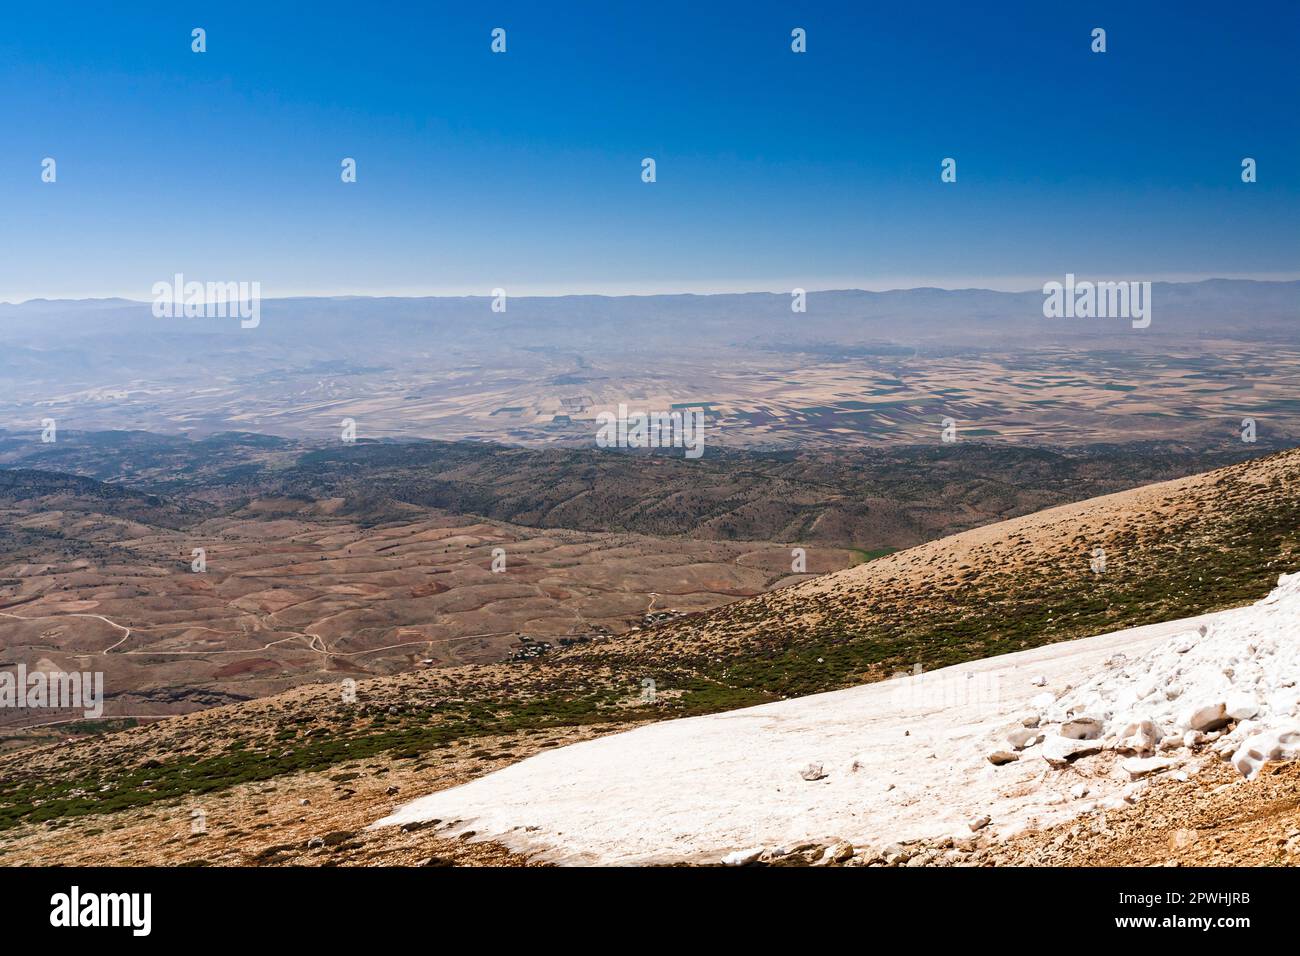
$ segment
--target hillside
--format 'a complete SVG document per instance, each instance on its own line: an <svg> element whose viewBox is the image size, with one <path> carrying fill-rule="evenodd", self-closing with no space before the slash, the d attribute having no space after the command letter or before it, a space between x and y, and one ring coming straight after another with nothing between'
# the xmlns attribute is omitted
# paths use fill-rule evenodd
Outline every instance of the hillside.
<svg viewBox="0 0 1300 956"><path fill-rule="evenodd" d="M418 833L350 836L336 850L305 846L313 832L358 831L362 816L374 820L407 798L455 784L559 744L648 721L712 712L861 684L922 663L926 669L1249 603L1267 593L1279 574L1298 565L1300 451L1290 451L1203 474L1053 509L943 539L776 592L633 634L565 650L533 664L457 667L361 682L355 704L344 703L337 686L321 685L8 759L0 767L0 817L7 862L45 859L70 832L82 833L79 860L253 862L272 845L282 848L259 861L413 861L432 847L459 859L459 844L422 842ZM185 815L197 800L220 825L200 841L186 838ZM1088 564L1097 547L1106 549L1106 569L1096 574ZM276 823L263 831L249 824L249 814L263 813ZM645 678L656 681L654 704L639 699ZM114 827L113 838L97 842L98 833Z"/></svg>
<svg viewBox="0 0 1300 956"><path fill-rule="evenodd" d="M409 441L383 442L292 441L242 433L227 433L196 440L145 432L64 432L57 443L32 442L30 435L0 432L0 467L78 474L155 495L235 506L251 498L341 499L335 510L368 525L407 519L413 508L436 509L537 528L679 536L708 540L766 540L862 549L903 548L976 526L1157 481L1183 477L1277 450L1268 432L1253 446L1226 434L1208 446L1167 441L1052 448L984 444L976 442L901 444L877 449L759 453L713 449L697 461L670 454L629 454L593 448L519 448L484 442Z"/></svg>
<svg viewBox="0 0 1300 956"><path fill-rule="evenodd" d="M19 469L0 471L0 665L103 672L106 718L149 718L275 694L301 684L374 677L427 667L504 660L627 630L659 616L697 612L780 585L791 578L789 543L662 539L645 535L534 529L389 501L384 521L369 521L343 498L262 497L236 499L221 508L196 497L151 494L85 477ZM12 728L69 721L73 714L0 709L0 746L13 745ZM854 552L810 547L806 549L808 574L846 567L858 559ZM202 549L202 571L195 570L195 549Z"/></svg>

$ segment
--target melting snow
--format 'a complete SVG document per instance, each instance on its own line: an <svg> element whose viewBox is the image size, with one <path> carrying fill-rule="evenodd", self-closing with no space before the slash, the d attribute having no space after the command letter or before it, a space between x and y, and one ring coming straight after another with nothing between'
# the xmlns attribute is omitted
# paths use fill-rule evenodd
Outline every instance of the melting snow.
<svg viewBox="0 0 1300 956"><path fill-rule="evenodd" d="M476 781L415 800L374 826L433 820L454 821L447 834L466 831L563 863L715 862L801 841L838 837L861 847L970 832L970 820L987 818L1002 836L1029 825L1050 824L1096 806L1116 806L1140 799L1141 790L1166 774L1182 779L1205 759L1229 759L1248 778L1267 760L1300 758L1300 574L1283 576L1270 596L1250 607L1082 639L880 683L714 715L663 722L537 755Z"/></svg>

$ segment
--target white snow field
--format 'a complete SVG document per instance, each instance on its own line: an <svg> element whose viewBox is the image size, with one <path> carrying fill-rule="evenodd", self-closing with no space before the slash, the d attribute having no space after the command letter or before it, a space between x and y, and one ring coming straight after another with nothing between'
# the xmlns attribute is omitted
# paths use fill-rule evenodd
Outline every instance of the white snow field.
<svg viewBox="0 0 1300 956"><path fill-rule="evenodd" d="M966 835L984 822L1002 837L1031 824L1050 824L1092 808L1140 800L1140 791L1163 776L1195 773L1201 763L1230 756L1246 777L1263 762L1299 756L1300 573L1282 577L1271 595L1253 606L1066 642L899 679L703 717L669 721L543 753L474 781L415 800L373 826L438 819L447 836L473 829L475 837L564 864L633 864L677 861L717 862L739 850L782 847L836 836L859 847L881 847L896 840Z"/></svg>

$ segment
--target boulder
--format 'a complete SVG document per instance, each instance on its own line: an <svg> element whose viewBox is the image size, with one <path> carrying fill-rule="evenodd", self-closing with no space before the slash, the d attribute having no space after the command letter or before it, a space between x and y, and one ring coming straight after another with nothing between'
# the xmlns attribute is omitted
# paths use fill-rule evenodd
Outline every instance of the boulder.
<svg viewBox="0 0 1300 956"><path fill-rule="evenodd" d="M853 857L855 851L853 845L845 841L841 841L827 847L822 856L822 863L842 863L846 862Z"/></svg>
<svg viewBox="0 0 1300 956"><path fill-rule="evenodd" d="M1242 743L1241 747L1232 755L1231 761L1238 771L1247 779L1254 779L1265 764L1271 761L1288 761L1300 758L1300 728L1289 728L1277 731L1267 731L1252 736Z"/></svg>
<svg viewBox="0 0 1300 956"><path fill-rule="evenodd" d="M1123 762L1122 767L1129 775L1131 780L1138 780L1151 774L1166 770L1173 766L1173 762L1165 758L1153 757L1132 757Z"/></svg>
<svg viewBox="0 0 1300 956"><path fill-rule="evenodd" d="M1192 707L1183 712L1179 725L1189 730L1207 732L1215 730L1227 725L1230 721L1225 702L1221 701Z"/></svg>
<svg viewBox="0 0 1300 956"><path fill-rule="evenodd" d="M746 849L738 850L724 856L721 861L724 866L744 866L749 865L757 861L764 851L765 847L754 847Z"/></svg>
<svg viewBox="0 0 1300 956"><path fill-rule="evenodd" d="M771 863L791 855L791 851L789 848L782 846L771 847L765 848L758 858L758 862L763 863Z"/></svg>
<svg viewBox="0 0 1300 956"><path fill-rule="evenodd" d="M1035 745L1041 741L1045 735L1035 729L1023 727L1011 731L1006 737L1006 741L1015 750L1022 750Z"/></svg>
<svg viewBox="0 0 1300 956"><path fill-rule="evenodd" d="M1060 736L1075 740L1096 740L1101 737L1104 729L1104 723L1100 718L1089 716L1079 716L1062 723L1060 730Z"/></svg>
<svg viewBox="0 0 1300 956"><path fill-rule="evenodd" d="M888 865L904 865L912 856L911 851L897 843L891 843L881 851L881 855Z"/></svg>
<svg viewBox="0 0 1300 956"><path fill-rule="evenodd" d="M827 776L821 763L810 763L800 770L800 776L806 781L815 781L823 779Z"/></svg>
<svg viewBox="0 0 1300 956"><path fill-rule="evenodd" d="M1152 721L1144 719L1127 722L1120 730L1115 748L1118 752L1135 754L1139 756L1149 756L1154 753L1163 736L1161 732Z"/></svg>
<svg viewBox="0 0 1300 956"><path fill-rule="evenodd" d="M1045 739L1039 751L1044 759L1053 766L1062 767L1080 758L1098 753L1104 748L1099 740L1081 740L1052 735Z"/></svg>

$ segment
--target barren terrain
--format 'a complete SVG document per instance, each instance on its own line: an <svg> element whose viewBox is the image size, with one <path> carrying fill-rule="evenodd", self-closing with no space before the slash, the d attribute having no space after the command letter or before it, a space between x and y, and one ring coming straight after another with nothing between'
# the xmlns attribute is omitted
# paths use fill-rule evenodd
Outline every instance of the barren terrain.
<svg viewBox="0 0 1300 956"><path fill-rule="evenodd" d="M531 664L452 666L362 681L349 704L336 683L298 688L276 697L174 717L146 726L4 757L0 809L4 848L27 861L60 859L72 831L85 838L72 844L101 857L115 852L108 827L128 827L139 843L176 837L177 819L212 800L222 820L242 797L274 780L277 788L259 796L279 814L291 813L335 775L360 774L330 785L371 794L372 808L386 808L524 758L574 734L604 733L646 721L713 712L872 681L921 662L926 669L1093 634L1247 604L1267 592L1280 573L1297 565L1299 452L1288 452L1209 473L1053 509L916 547L798 585L634 633L559 650ZM278 840L273 828L251 833L244 817L229 823L240 835L224 854L223 842L185 858L241 861L279 844L291 858L323 847L297 842L304 826L319 837L356 825L334 826L341 810L297 814L293 840ZM457 856L448 842L394 829L388 837L340 839L387 852L399 842L410 852L474 862L498 851L478 847ZM379 782L399 769L413 768L393 795ZM1110 556L1105 574L1089 564L1097 546ZM339 858L339 862L368 862L369 851ZM655 699L642 697L646 678L655 680ZM329 790L341 808L356 796Z"/></svg>

